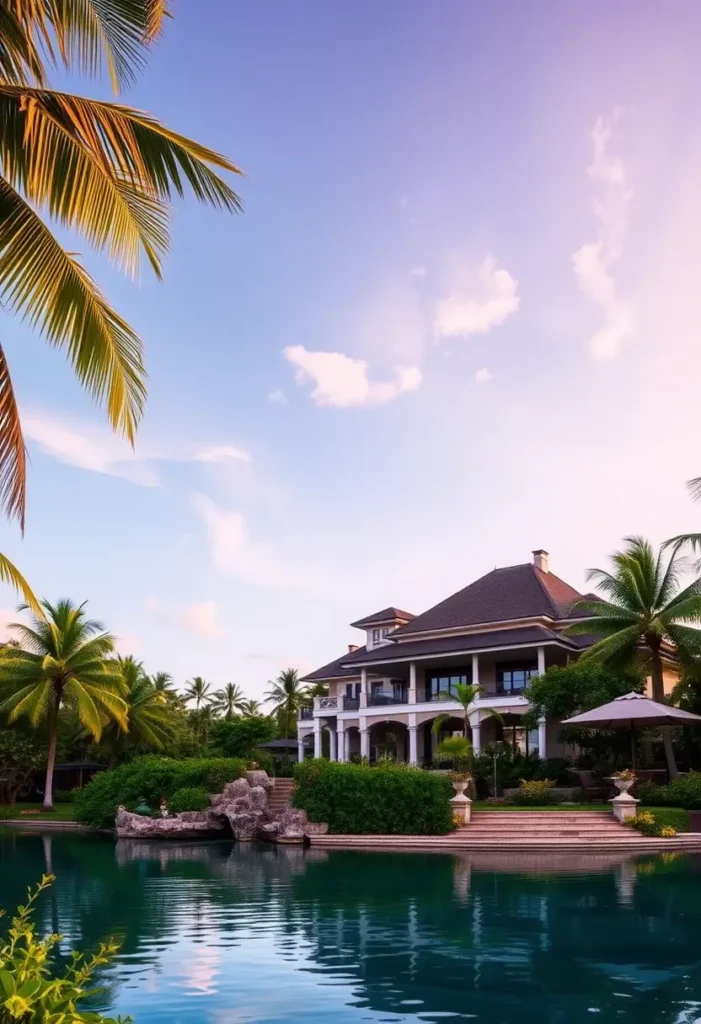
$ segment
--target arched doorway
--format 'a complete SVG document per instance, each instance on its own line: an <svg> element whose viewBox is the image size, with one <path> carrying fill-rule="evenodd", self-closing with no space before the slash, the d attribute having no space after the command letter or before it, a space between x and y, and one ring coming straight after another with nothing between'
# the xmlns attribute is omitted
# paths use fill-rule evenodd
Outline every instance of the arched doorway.
<svg viewBox="0 0 701 1024"><path fill-rule="evenodd" d="M451 716L441 723L437 732L434 727L441 716L437 714L422 724L423 735L423 741L424 761L435 767L447 767L438 760L437 751L443 739L455 735L464 736L464 717ZM468 740L471 740L471 731L468 727Z"/></svg>
<svg viewBox="0 0 701 1024"><path fill-rule="evenodd" d="M383 757L389 757L402 762L408 761L408 731L406 725L400 722L392 720L387 720L371 725L369 731L370 761L374 762Z"/></svg>

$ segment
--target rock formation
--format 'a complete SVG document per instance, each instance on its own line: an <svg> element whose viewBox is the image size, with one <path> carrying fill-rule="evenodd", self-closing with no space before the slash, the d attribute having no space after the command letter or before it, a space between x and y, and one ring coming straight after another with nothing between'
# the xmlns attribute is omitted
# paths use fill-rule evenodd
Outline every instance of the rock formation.
<svg viewBox="0 0 701 1024"><path fill-rule="evenodd" d="M237 841L267 840L282 843L303 843L308 836L327 834L328 825L310 822L305 811L287 806L275 819L271 815L268 805L268 795L274 783L263 770L249 770L245 778L237 779L227 784L221 793L210 795L210 806L207 810L184 812L163 818L152 818L128 812L124 807L119 806L116 818L116 829L118 837L133 838L203 838L228 835L229 830Z"/></svg>

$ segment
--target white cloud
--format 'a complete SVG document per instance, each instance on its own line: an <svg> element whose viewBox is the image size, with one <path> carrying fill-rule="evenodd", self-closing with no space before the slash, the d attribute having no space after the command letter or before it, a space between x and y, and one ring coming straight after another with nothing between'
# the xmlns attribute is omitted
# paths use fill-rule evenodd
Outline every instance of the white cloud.
<svg viewBox="0 0 701 1024"><path fill-rule="evenodd" d="M337 352L310 352L301 345L285 347L284 354L290 363L296 367L296 377L299 384L311 379L315 385L310 395L317 405L345 408L386 404L404 393L418 389L422 381L422 373L417 366L395 366L393 380L382 382L371 381L368 376L368 364L365 360L353 358Z"/></svg>
<svg viewBox="0 0 701 1024"><path fill-rule="evenodd" d="M591 136L594 150L593 162L588 169L589 177L604 185L605 191L601 198L595 198L592 203L597 232L597 240L587 242L572 255L574 272L579 289L604 312L604 322L589 341L591 354L598 359L611 358L618 353L622 340L635 332L634 319L629 305L618 298L616 284L611 270L621 257L629 223L628 213L633 194L628 186L625 165L620 158L610 156L607 151L618 115L615 111L611 119L598 118Z"/></svg>
<svg viewBox="0 0 701 1024"><path fill-rule="evenodd" d="M493 379L493 375L487 367L484 367L477 370L474 377L475 383L480 384L484 384L489 382Z"/></svg>
<svg viewBox="0 0 701 1024"><path fill-rule="evenodd" d="M499 268L495 258L489 255L479 268L476 281L471 281L437 303L434 318L434 336L438 339L447 337L483 334L500 325L519 309L518 282L508 271Z"/></svg>
<svg viewBox="0 0 701 1024"><path fill-rule="evenodd" d="M196 452L192 457L193 461L208 463L223 463L231 461L241 461L250 464L253 460L251 455L246 451L231 445L216 445Z"/></svg>
<svg viewBox="0 0 701 1024"><path fill-rule="evenodd" d="M417 266L410 269L409 272L410 277L419 278L425 277L428 269L424 266Z"/></svg>
<svg viewBox="0 0 701 1024"><path fill-rule="evenodd" d="M272 588L284 588L294 584L292 574L283 567L271 546L253 539L249 535L245 518L241 513L223 508L206 495L197 493L191 496L191 505L205 526L213 564L221 572L251 583Z"/></svg>
<svg viewBox="0 0 701 1024"><path fill-rule="evenodd" d="M267 400L273 404L284 405L288 405L288 400L284 392L279 387L275 387L267 394Z"/></svg>
<svg viewBox="0 0 701 1024"><path fill-rule="evenodd" d="M216 602L212 601L197 602L182 609L174 608L164 604L156 598L150 596L145 603L146 609L157 618L168 624L205 637L217 637L223 634L219 618L219 610Z"/></svg>
<svg viewBox="0 0 701 1024"><path fill-rule="evenodd" d="M51 414L28 412L22 412L22 425L25 436L36 443L42 452L77 468L125 479L140 486L155 487L160 485L158 462L184 463L193 462L216 464L234 461L249 463L253 461L249 453L240 448L226 444L214 445L200 449L184 445L180 450L158 447L137 441L136 450L107 428L91 424L65 421Z"/></svg>
<svg viewBox="0 0 701 1024"><path fill-rule="evenodd" d="M221 627L219 621L219 611L215 602L210 601L191 604L186 610L183 616L183 626L193 632L208 637L215 637L221 635Z"/></svg>

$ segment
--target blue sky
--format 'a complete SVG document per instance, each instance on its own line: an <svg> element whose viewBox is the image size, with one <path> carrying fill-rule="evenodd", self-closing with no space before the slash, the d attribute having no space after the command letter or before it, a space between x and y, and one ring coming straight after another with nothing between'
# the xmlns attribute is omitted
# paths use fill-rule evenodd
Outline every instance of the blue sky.
<svg viewBox="0 0 701 1024"><path fill-rule="evenodd" d="M145 272L136 285L87 253L85 261L145 341L150 382L149 405L134 454L108 433L104 417L79 390L63 358L7 315L2 330L25 420L32 464L26 537L4 523L1 544L42 595L82 599L151 670L239 683L254 697L283 666L318 667L358 638L346 623L390 603L419 612L495 565L526 561L533 547L549 548L552 569L578 587L626 533L641 532L657 541L700 522L682 484L701 469L696 417L700 352L701 128L697 47L701 10L696 2L675 2L663 16L657 3L467 3L421 0L281 3L208 0L207 19L181 1L145 76L124 98L239 162L245 213L233 219L185 201L174 210L173 245L161 285ZM2 592L2 619L11 617L13 596ZM80 87L108 97L106 83Z"/></svg>

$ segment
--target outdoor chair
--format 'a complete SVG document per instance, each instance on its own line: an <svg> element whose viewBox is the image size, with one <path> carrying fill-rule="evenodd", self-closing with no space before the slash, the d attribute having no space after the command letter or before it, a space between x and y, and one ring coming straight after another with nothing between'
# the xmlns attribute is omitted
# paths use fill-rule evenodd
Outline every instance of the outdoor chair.
<svg viewBox="0 0 701 1024"><path fill-rule="evenodd" d="M577 779L581 792L582 802L594 803L595 802L603 802L609 798L611 787L607 783L592 771L568 769Z"/></svg>

